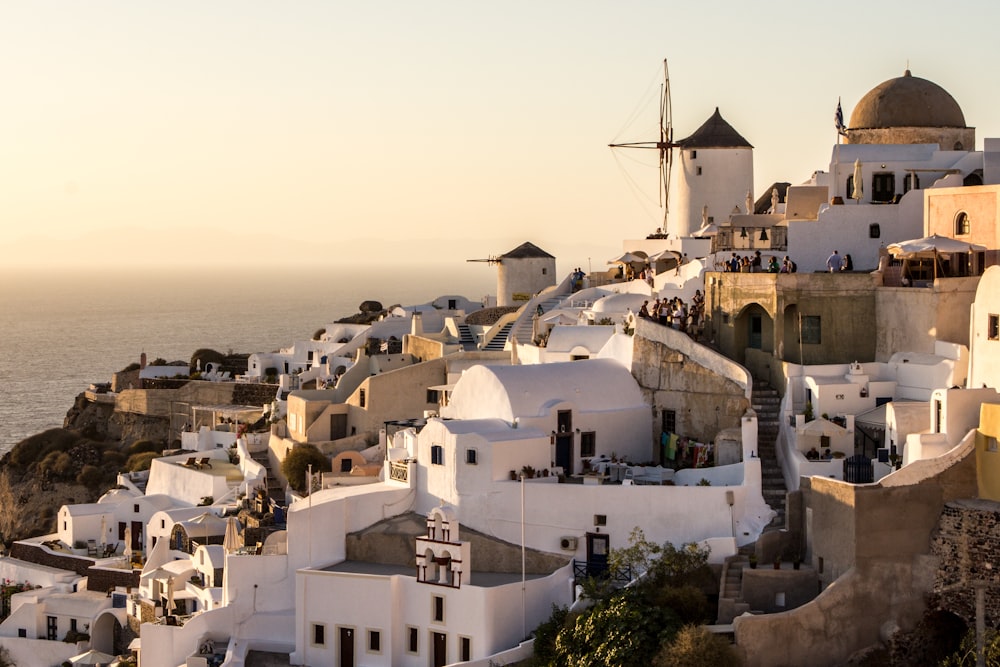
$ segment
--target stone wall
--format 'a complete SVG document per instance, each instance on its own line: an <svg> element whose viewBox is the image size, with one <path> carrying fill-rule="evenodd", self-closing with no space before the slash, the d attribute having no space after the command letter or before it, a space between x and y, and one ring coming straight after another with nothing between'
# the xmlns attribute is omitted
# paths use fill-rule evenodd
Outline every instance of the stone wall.
<svg viewBox="0 0 1000 667"><path fill-rule="evenodd" d="M746 655L746 667L776 667L808 664L817 667L844 665L856 651L887 642L897 630L911 631L923 617L933 593L944 586L944 575L958 577L951 565L944 569L935 548L955 559L960 548L985 555L996 545L983 540L971 550L970 532L961 527L979 518L972 517L948 524L954 539L945 539L941 546L932 547L932 540L947 506L960 499L974 497L977 490L973 437L940 458L913 463L876 484L853 485L820 477L802 478L803 531L809 538L808 560L826 587L816 599L788 613L738 617L734 622L736 642Z"/></svg>
<svg viewBox="0 0 1000 667"><path fill-rule="evenodd" d="M985 604L985 627L996 627L1000 622L1000 563L996 563L1000 550L1000 504L989 500L970 499L951 502L944 507L936 535L932 539L931 550L939 562L934 588L935 593L930 604L932 608L948 611L964 619L971 628L975 625L975 592L972 582L982 582L986 585Z"/></svg>
<svg viewBox="0 0 1000 667"><path fill-rule="evenodd" d="M79 575L88 577L87 590L105 592L118 586L136 588L139 584L139 571L117 570L110 568L98 568L93 566L94 562L92 559L54 553L39 545L23 542L14 542L10 550L10 557L45 566L73 572Z"/></svg>
<svg viewBox="0 0 1000 667"><path fill-rule="evenodd" d="M676 418L675 432L702 442L710 442L720 430L741 427L741 418L750 406L745 388L716 370L709 368L667 344L666 340L657 340L656 335L662 326L640 322L635 336L632 371L646 400L656 411L653 426L652 441L658 444L662 423L662 410L673 410ZM668 333L684 336L677 332Z"/></svg>

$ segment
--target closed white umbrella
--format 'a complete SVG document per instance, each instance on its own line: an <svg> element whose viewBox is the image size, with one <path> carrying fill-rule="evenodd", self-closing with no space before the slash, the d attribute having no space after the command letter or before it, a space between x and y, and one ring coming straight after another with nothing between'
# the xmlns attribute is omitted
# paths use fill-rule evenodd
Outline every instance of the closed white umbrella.
<svg viewBox="0 0 1000 667"><path fill-rule="evenodd" d="M124 536L124 546L123 555L125 556L126 562L131 562L132 557L133 553L132 544L132 534L131 527L127 527L125 531Z"/></svg>
<svg viewBox="0 0 1000 667"><path fill-rule="evenodd" d="M237 517L232 516L227 519L227 523L223 543L223 548L227 554L236 552L242 545L242 538L240 532L240 525Z"/></svg>
<svg viewBox="0 0 1000 667"><path fill-rule="evenodd" d="M174 576L169 576L166 581L166 610L168 614L172 614L176 610L176 605L174 601Z"/></svg>
<svg viewBox="0 0 1000 667"><path fill-rule="evenodd" d="M863 182L862 165L859 158L854 162L854 169L852 178L853 190L851 194L851 198L860 201L863 197Z"/></svg>

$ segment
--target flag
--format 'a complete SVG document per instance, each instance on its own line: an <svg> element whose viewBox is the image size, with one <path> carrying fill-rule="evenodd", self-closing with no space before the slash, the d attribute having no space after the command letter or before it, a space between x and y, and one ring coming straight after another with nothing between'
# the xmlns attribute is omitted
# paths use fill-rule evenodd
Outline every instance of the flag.
<svg viewBox="0 0 1000 667"><path fill-rule="evenodd" d="M835 125L839 135L846 136L846 131L847 129L844 123L843 113L840 100L838 97L838 103L835 114Z"/></svg>

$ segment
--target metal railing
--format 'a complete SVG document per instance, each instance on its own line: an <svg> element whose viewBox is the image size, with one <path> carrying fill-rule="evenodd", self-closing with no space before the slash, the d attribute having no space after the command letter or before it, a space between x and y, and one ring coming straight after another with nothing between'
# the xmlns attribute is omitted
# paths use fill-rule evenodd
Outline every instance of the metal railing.
<svg viewBox="0 0 1000 667"><path fill-rule="evenodd" d="M389 476L390 480L397 481L403 483L408 483L409 462L400 462L392 461L390 464Z"/></svg>

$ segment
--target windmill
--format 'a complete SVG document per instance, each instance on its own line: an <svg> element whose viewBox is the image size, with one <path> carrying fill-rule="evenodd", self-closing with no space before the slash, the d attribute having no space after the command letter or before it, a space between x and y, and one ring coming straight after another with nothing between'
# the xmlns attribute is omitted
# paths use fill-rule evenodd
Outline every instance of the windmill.
<svg viewBox="0 0 1000 667"><path fill-rule="evenodd" d="M666 230L667 216L669 212L669 191L673 152L673 148L678 145L673 142L672 109L668 68L666 58L663 62L663 81L661 87L659 127L659 140L608 144L610 148L632 148L657 150L659 154L659 202L664 211L664 220L663 229Z"/></svg>

